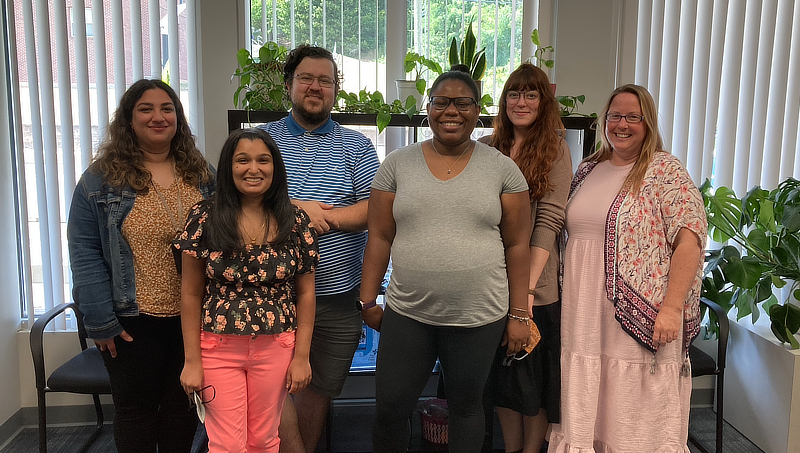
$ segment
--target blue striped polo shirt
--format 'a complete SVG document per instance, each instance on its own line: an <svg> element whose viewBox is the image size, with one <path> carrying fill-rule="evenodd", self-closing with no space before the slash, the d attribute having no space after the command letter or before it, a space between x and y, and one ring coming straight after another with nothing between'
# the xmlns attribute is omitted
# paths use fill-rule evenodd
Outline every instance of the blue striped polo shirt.
<svg viewBox="0 0 800 453"><path fill-rule="evenodd" d="M260 126L270 134L278 145L287 169L290 198L304 201L317 201L340 207L352 205L359 201L368 199L372 180L380 164L373 143L361 133L345 128L330 119L315 131L306 131L290 115L280 120ZM360 283L362 260L367 236L366 232L348 232L332 230L318 237L320 262L316 272L316 292L317 296L338 294L348 291Z"/></svg>

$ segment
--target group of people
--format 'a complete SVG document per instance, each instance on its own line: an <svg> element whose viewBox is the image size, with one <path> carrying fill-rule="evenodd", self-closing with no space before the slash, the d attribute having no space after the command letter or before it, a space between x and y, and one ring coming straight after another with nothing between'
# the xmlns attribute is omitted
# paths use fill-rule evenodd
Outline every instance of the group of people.
<svg viewBox="0 0 800 453"><path fill-rule="evenodd" d="M283 73L293 110L282 120L230 134L213 168L198 151L176 93L160 80L138 80L124 94L97 157L75 188L67 227L76 303L109 371L115 408L114 437L119 452L188 452L198 424L193 405L204 405L210 452L314 452L324 426L331 398L341 393L364 323L381 331L376 370L376 416L372 435L375 452L403 452L408 448L409 418L438 359L449 409L449 450L459 453L491 449L491 420L496 406L507 452L538 453L547 436L550 452L686 452L690 390L688 346L699 330L699 285L706 225L701 197L681 163L663 149L653 100L644 88L629 84L615 90L598 119L602 143L599 150L581 162L574 177L555 96L543 71L526 62L514 71L504 86L492 136L472 139L480 112L480 94L469 74L456 69L439 75L430 89L426 115L432 138L394 151L380 164L371 140L330 120L339 85L339 71L330 51L305 44L289 52ZM376 301L391 257L393 272L382 308Z"/></svg>

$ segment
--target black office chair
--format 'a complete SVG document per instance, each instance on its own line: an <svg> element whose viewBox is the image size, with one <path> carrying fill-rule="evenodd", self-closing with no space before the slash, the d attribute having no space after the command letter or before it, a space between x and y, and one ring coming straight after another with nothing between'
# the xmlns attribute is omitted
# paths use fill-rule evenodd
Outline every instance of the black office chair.
<svg viewBox="0 0 800 453"><path fill-rule="evenodd" d="M693 344L690 346L689 353L692 366L692 377L711 375L716 375L716 446L715 453L723 453L723 406L724 384L724 372L726 364L726 355L729 332L729 322L726 311L719 305L705 298L701 298L700 302L714 312L719 323L719 332L716 361ZM694 437L690 430L689 439L692 444L705 453L711 452Z"/></svg>
<svg viewBox="0 0 800 453"><path fill-rule="evenodd" d="M74 303L63 303L51 309L37 319L33 324L30 335L30 343L33 359L38 401L39 452L47 453L46 418L46 394L52 392L62 392L92 395L97 416L96 428L90 437L79 451L86 451L98 437L104 425L104 418L99 396L101 394L111 394L111 384L101 354L96 347L87 348L87 337L82 315ZM82 351L55 370L47 378L43 346L43 334L48 323L68 309L72 309L77 322L79 343Z"/></svg>

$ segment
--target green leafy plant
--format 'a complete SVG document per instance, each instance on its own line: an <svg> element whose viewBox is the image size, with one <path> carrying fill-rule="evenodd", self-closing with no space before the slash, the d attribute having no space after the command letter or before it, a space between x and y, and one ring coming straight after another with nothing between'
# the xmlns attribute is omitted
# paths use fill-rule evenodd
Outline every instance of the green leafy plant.
<svg viewBox="0 0 800 453"><path fill-rule="evenodd" d="M780 183L776 190L768 191L756 186L741 199L728 187L719 187L714 193L708 180L701 186L708 221L709 233L713 240L720 243L732 241L740 246L744 253L732 245L725 245L718 249L707 252L702 291L702 295L728 310L736 306L738 320L750 314L752 322L757 322L761 308L770 316L771 330L782 343L789 343L794 350L800 347L795 335L800 329L800 308L788 298L781 303L773 292L773 288L782 288L790 284L790 296L800 301L800 182L792 177ZM717 326L713 323L709 329L711 333L717 334Z"/></svg>
<svg viewBox="0 0 800 453"><path fill-rule="evenodd" d="M424 74L429 71L435 74L442 74L442 67L436 62L422 55L412 52L408 52L404 59L404 69L405 73L412 73L417 89L420 94L424 94L427 86L427 82L423 77Z"/></svg>
<svg viewBox="0 0 800 453"><path fill-rule="evenodd" d="M536 65L540 68L554 68L554 60L545 58L544 55L548 52L554 52L554 46L542 46L538 29L533 29L531 36L531 40L536 47L534 52L534 56L529 59L529 62L536 61Z"/></svg>
<svg viewBox="0 0 800 453"><path fill-rule="evenodd" d="M486 60L485 47L476 52L477 40L472 30L472 21L470 21L464 40L459 44L454 36L452 37L448 54L448 59L451 66L456 65L466 65L472 78L477 81L482 79L485 73L486 67Z"/></svg>
<svg viewBox="0 0 800 453"><path fill-rule="evenodd" d="M390 104L386 103L383 95L379 91L371 92L363 89L358 93L349 93L343 90L339 90L338 98L341 102L338 111L345 113L358 113L377 114L376 123L379 133L388 126L392 114L406 114L411 117L419 112L416 106L416 99L412 96L408 96L404 102L400 100L395 100Z"/></svg>
<svg viewBox="0 0 800 453"><path fill-rule="evenodd" d="M235 77L239 77L239 85L234 94L234 106L248 110L260 110L287 111L290 106L288 94L283 81L283 68L288 49L273 42L267 42L261 47L257 58L253 58L247 49L240 49L237 53L237 61L239 66L233 74L231 80Z"/></svg>
<svg viewBox="0 0 800 453"><path fill-rule="evenodd" d="M572 96L568 95L561 96L556 96L557 101L559 104L560 112L561 116L566 116L575 115L594 118L598 115L595 113L587 114L583 114L575 112L578 106L584 104L585 100L585 95Z"/></svg>

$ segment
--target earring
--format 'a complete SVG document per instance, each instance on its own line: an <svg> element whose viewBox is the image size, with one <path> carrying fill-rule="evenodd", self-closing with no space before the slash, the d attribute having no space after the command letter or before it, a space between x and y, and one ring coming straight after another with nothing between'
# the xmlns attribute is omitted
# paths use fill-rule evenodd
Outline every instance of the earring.
<svg viewBox="0 0 800 453"><path fill-rule="evenodd" d="M479 126L476 125L476 127L485 128L487 128L486 127L483 122L481 118L478 118L478 122Z"/></svg>
<svg viewBox="0 0 800 453"><path fill-rule="evenodd" d="M420 126L418 127L425 128L429 128L429 121L428 116L425 116L421 121Z"/></svg>

